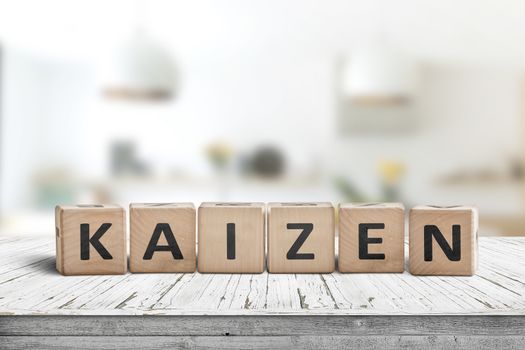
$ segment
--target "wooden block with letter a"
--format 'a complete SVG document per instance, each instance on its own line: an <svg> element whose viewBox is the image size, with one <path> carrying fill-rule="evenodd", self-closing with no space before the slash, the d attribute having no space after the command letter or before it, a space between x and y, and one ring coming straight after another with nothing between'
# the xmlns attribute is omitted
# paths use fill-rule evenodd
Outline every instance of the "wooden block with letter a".
<svg viewBox="0 0 525 350"><path fill-rule="evenodd" d="M264 269L264 255L265 251L264 228L265 207L264 203L213 203L207 202L200 205L198 215L198 271L205 273L262 273Z"/></svg>
<svg viewBox="0 0 525 350"><path fill-rule="evenodd" d="M339 272L403 272L404 268L404 206L400 203L346 203L340 205L339 216Z"/></svg>
<svg viewBox="0 0 525 350"><path fill-rule="evenodd" d="M272 273L331 273L335 269L334 208L331 203L269 203L268 208L268 271Z"/></svg>
<svg viewBox="0 0 525 350"><path fill-rule="evenodd" d="M193 203L132 203L130 207L130 272L194 272L196 267L196 212Z"/></svg>
<svg viewBox="0 0 525 350"><path fill-rule="evenodd" d="M64 275L113 274L123 274L127 272L126 249L126 235L125 212L122 207L114 205L97 205L57 206L55 210L56 234L56 269Z"/></svg>
<svg viewBox="0 0 525 350"><path fill-rule="evenodd" d="M409 263L411 275L475 275L477 266L477 247L478 213L476 208L465 206L450 206L446 207L434 206L417 206L410 211L409 226Z"/></svg>

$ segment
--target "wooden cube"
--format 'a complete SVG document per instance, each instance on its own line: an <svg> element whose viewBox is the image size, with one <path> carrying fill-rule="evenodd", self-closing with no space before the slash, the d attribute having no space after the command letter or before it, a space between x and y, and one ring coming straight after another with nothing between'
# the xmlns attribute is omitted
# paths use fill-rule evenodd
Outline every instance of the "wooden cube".
<svg viewBox="0 0 525 350"><path fill-rule="evenodd" d="M205 273L262 273L264 269L264 255L265 251L264 226L265 207L264 203L202 203L199 208L198 219L198 271Z"/></svg>
<svg viewBox="0 0 525 350"><path fill-rule="evenodd" d="M417 206L410 211L409 226L409 265L411 273L417 275L475 275L477 267L477 247L478 213L476 208L465 206L451 206L447 207L431 206Z"/></svg>
<svg viewBox="0 0 525 350"><path fill-rule="evenodd" d="M335 270L334 223L334 209L331 203L269 203L268 208L268 271L272 273L331 273Z"/></svg>
<svg viewBox="0 0 525 350"><path fill-rule="evenodd" d="M196 267L196 211L193 203L143 203L143 204L130 204L130 272L194 272Z"/></svg>
<svg viewBox="0 0 525 350"><path fill-rule="evenodd" d="M66 275L113 274L123 274L127 272L125 211L121 206L109 205L96 205L57 206L55 210L56 234L56 268L61 274Z"/></svg>
<svg viewBox="0 0 525 350"><path fill-rule="evenodd" d="M382 203L354 204L349 203L340 205L339 216L339 272L403 272L404 268L404 206L400 203Z"/></svg>

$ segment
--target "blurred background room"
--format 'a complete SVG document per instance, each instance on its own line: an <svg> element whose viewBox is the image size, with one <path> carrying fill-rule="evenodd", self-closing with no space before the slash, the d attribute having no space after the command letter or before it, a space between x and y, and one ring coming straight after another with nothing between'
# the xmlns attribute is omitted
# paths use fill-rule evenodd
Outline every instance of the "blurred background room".
<svg viewBox="0 0 525 350"><path fill-rule="evenodd" d="M391 0L356 1L254 0L132 1L0 0L0 234L49 234L53 227L53 207L58 203L116 203L126 206L131 202L220 201L401 201L408 208L416 204L474 204L480 209L481 235L525 235L525 1L443 1Z"/></svg>

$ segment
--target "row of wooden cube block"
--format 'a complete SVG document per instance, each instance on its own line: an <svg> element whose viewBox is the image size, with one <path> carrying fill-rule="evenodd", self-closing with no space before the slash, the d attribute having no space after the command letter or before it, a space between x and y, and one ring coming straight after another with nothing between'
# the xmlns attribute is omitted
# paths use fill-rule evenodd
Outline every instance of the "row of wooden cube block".
<svg viewBox="0 0 525 350"><path fill-rule="evenodd" d="M198 210L198 244L196 242L196 210L192 203L145 203L130 205L130 245L129 268L131 272L194 272L197 266L200 273L260 273L264 271L266 254L268 271L272 273L329 273L335 271L335 210L331 203L209 203L203 203ZM121 274L127 272L126 213L122 207L113 205L56 206L57 270L65 275L92 274ZM474 275L477 263L477 237L478 217L476 208L463 206L444 207L430 206L418 206L411 209L409 217L409 269L412 274L425 275ZM398 203L346 203L339 206L339 235L338 266L339 272L404 272L405 223L404 205ZM196 246L198 245L198 264Z"/></svg>

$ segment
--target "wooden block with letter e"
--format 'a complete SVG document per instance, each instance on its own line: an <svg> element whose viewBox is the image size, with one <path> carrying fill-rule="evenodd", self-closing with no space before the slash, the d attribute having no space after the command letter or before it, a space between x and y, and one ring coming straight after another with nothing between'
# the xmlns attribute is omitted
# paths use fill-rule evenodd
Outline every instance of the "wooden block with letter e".
<svg viewBox="0 0 525 350"><path fill-rule="evenodd" d="M404 206L400 203L346 203L340 205L339 216L339 272L403 272L404 268Z"/></svg>
<svg viewBox="0 0 525 350"><path fill-rule="evenodd" d="M329 273L335 270L334 224L335 211L331 203L269 203L268 208L268 271L272 273Z"/></svg>
<svg viewBox="0 0 525 350"><path fill-rule="evenodd" d="M264 269L264 257L265 251L264 228L265 207L264 203L213 203L207 202L200 205L198 215L198 271L205 273L262 273Z"/></svg>
<svg viewBox="0 0 525 350"><path fill-rule="evenodd" d="M123 207L112 205L98 205L57 206L55 210L56 234L56 248L57 252L56 267L59 272L64 275L113 274L123 274L127 272L126 249L126 236L125 213Z"/></svg>
<svg viewBox="0 0 525 350"><path fill-rule="evenodd" d="M417 206L410 211L409 228L409 260L410 272L415 275L475 275L477 266L477 247L478 213L476 208L465 206L451 206L447 207L431 206Z"/></svg>
<svg viewBox="0 0 525 350"><path fill-rule="evenodd" d="M135 203L130 205L130 272L194 272L196 267L196 212L193 203Z"/></svg>

